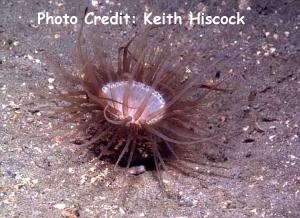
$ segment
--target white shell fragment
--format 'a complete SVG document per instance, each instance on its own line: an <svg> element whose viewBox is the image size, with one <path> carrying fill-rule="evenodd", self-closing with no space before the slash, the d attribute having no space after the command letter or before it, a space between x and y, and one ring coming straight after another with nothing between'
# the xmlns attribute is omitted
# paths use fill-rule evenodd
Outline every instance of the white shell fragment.
<svg viewBox="0 0 300 218"><path fill-rule="evenodd" d="M135 166L128 169L128 173L132 175L138 175L144 173L146 170L144 165L139 165L141 166Z"/></svg>

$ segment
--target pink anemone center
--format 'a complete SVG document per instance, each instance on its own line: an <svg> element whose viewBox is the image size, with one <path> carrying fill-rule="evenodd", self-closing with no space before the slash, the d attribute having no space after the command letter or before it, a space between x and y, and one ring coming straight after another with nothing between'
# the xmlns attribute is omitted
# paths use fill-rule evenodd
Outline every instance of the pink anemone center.
<svg viewBox="0 0 300 218"><path fill-rule="evenodd" d="M127 117L132 117L131 123L135 123L138 124L144 122L148 124L152 124L156 122L163 117L160 115L152 116L159 111L163 112L163 107L164 109L166 103L161 94L151 87L140 82L132 81L134 82L126 81L121 81L115 82L108 83L102 87L102 92L110 99L113 101L108 101L108 105L112 107L119 112L118 118L123 119ZM162 112L157 114L163 114Z"/></svg>

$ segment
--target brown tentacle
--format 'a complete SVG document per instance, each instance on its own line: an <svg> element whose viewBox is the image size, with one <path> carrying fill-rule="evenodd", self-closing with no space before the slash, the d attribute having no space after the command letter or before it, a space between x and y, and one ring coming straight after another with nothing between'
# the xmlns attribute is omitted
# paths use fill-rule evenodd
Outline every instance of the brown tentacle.
<svg viewBox="0 0 300 218"><path fill-rule="evenodd" d="M152 148L153 155L157 157L162 166L163 170L167 169L166 168L166 166L162 157L158 149L158 146L156 141L154 140L156 139L152 140L152 144L151 148Z"/></svg>
<svg viewBox="0 0 300 218"><path fill-rule="evenodd" d="M168 141L164 140L164 142L166 146L172 154L178 161L179 159L179 158L172 147Z"/></svg>
<svg viewBox="0 0 300 218"><path fill-rule="evenodd" d="M219 135L217 135L210 137L203 138L198 140L190 141L181 141L173 139L169 137L157 130L146 124L142 124L142 125L146 130L162 139L175 144L185 144L187 145L194 144L202 142L206 142L211 140L217 137Z"/></svg>
<svg viewBox="0 0 300 218"><path fill-rule="evenodd" d="M107 113L107 109L111 106L107 105L106 106L104 109L103 113L105 118L108 122L113 124L116 125L122 125L127 123L131 121L132 119L133 118L129 116L121 120L113 120L108 117L106 113Z"/></svg>
<svg viewBox="0 0 300 218"><path fill-rule="evenodd" d="M133 156L135 149L136 145L136 141L137 141L134 137L133 142L131 145L129 157L129 160L128 158L126 169L128 169L129 168L132 161Z"/></svg>
<svg viewBox="0 0 300 218"><path fill-rule="evenodd" d="M131 133L126 140L126 143L120 155L119 156L119 157L116 163L115 164L114 168L115 170L117 166L127 150L128 150L130 143L132 139Z"/></svg>

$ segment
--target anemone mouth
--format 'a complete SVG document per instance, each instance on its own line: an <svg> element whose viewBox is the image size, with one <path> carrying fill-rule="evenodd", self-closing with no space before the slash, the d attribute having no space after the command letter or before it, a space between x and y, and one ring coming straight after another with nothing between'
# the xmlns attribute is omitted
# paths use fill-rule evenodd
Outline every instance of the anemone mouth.
<svg viewBox="0 0 300 218"><path fill-rule="evenodd" d="M105 84L102 88L102 93L108 98L113 100L106 103L111 107L115 109L118 113L114 115L121 119L125 119L131 117L130 123L139 124L145 123L152 124L157 122L162 119L162 115L152 116L155 112L161 111L163 112L166 103L162 95L152 87L140 82L134 81L121 81L117 82L112 82Z"/></svg>

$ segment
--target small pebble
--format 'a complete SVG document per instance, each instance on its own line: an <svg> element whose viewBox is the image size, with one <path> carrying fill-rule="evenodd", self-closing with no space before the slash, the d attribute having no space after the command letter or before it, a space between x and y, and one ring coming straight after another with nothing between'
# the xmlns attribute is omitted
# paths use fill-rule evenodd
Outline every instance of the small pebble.
<svg viewBox="0 0 300 218"><path fill-rule="evenodd" d="M255 141L255 139L249 138L246 139L242 142L246 143L250 143Z"/></svg>
<svg viewBox="0 0 300 218"><path fill-rule="evenodd" d="M59 204L55 204L53 207L57 209L64 209L66 205L63 203L57 203Z"/></svg>
<svg viewBox="0 0 300 218"><path fill-rule="evenodd" d="M54 82L56 80L53 78L49 78L48 80L48 84L49 82L50 84Z"/></svg>
<svg viewBox="0 0 300 218"><path fill-rule="evenodd" d="M247 127L243 127L243 131L247 131L249 128L249 126L245 126Z"/></svg>
<svg viewBox="0 0 300 218"><path fill-rule="evenodd" d="M246 153L245 157L247 158L251 157L252 153L250 151Z"/></svg>
<svg viewBox="0 0 300 218"><path fill-rule="evenodd" d="M269 135L269 140L272 141L273 141L273 139L277 136L275 135L271 135L270 137Z"/></svg>

